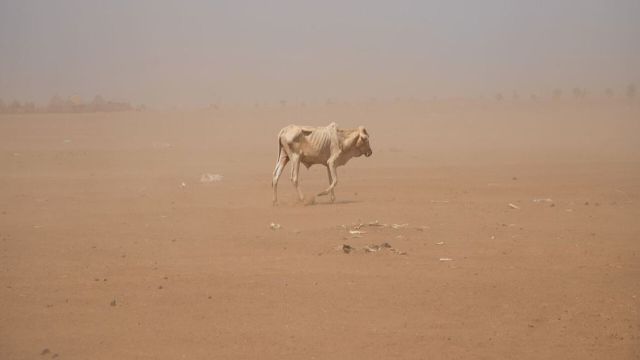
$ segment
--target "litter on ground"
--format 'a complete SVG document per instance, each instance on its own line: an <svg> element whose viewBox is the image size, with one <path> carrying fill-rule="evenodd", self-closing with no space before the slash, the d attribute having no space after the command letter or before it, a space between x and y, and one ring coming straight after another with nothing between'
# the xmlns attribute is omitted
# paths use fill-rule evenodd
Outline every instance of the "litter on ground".
<svg viewBox="0 0 640 360"><path fill-rule="evenodd" d="M380 244L373 244L362 247L361 250L367 253L381 252L386 250L397 255L406 255L407 253L394 248L389 244L389 243L385 242ZM354 251L359 250L352 246L347 244L343 244L339 249L348 254Z"/></svg>
<svg viewBox="0 0 640 360"><path fill-rule="evenodd" d="M270 228L273 230L277 230L281 229L281 225L276 223L272 223L274 222L270 223Z"/></svg>
<svg viewBox="0 0 640 360"><path fill-rule="evenodd" d="M399 229L408 227L409 224L407 223L403 224L393 224L390 226L394 229Z"/></svg>
<svg viewBox="0 0 640 360"><path fill-rule="evenodd" d="M508 206L513 209L520 209L520 207L512 203L509 203Z"/></svg>
<svg viewBox="0 0 640 360"><path fill-rule="evenodd" d="M439 261L444 261L442 262L451 261L454 259L450 258L442 257L444 258L439 258Z"/></svg>
<svg viewBox="0 0 640 360"><path fill-rule="evenodd" d="M215 174L205 173L206 174L202 174L200 178L200 182L205 183L218 182L222 180L223 178L223 176L219 174Z"/></svg>

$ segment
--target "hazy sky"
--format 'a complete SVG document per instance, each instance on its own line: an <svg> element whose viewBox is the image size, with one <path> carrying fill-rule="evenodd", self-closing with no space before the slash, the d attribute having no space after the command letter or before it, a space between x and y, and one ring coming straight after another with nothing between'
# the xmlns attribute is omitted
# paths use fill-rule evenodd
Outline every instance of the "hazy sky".
<svg viewBox="0 0 640 360"><path fill-rule="evenodd" d="M621 88L640 79L640 0L512 1L136 1L0 0L0 98L47 102L53 94L81 96L90 100L95 94L156 106L174 105L189 106L232 101L323 100L327 98L416 97L477 95L518 90L522 93L580 86L601 92L604 87Z"/></svg>

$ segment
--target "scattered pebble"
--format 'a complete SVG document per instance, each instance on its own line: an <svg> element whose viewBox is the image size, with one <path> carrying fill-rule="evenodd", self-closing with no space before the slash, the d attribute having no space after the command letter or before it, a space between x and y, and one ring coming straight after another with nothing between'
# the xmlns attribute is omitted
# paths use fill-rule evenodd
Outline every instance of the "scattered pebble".
<svg viewBox="0 0 640 360"><path fill-rule="evenodd" d="M343 244L342 249L343 252L347 254L351 253L350 252L355 250L356 249L347 244Z"/></svg>

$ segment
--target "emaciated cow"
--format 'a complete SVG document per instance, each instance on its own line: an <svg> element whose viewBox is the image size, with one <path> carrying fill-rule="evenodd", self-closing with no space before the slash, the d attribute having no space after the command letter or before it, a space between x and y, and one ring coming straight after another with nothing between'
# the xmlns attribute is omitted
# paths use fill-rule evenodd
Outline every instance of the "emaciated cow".
<svg viewBox="0 0 640 360"><path fill-rule="evenodd" d="M304 196L298 184L299 164L304 164L307 168L316 164L326 165L330 186L316 196L330 195L331 201L335 200L334 189L338 182L336 168L346 164L351 158L363 155L367 157L371 156L372 152L369 142L369 136L365 128L361 126L356 129L339 129L334 122L325 127L313 127L290 125L283 128L278 134L279 154L272 180L273 196L273 203L277 205L277 186L278 180L287 162L292 161L291 180L297 191L300 201L304 201Z"/></svg>

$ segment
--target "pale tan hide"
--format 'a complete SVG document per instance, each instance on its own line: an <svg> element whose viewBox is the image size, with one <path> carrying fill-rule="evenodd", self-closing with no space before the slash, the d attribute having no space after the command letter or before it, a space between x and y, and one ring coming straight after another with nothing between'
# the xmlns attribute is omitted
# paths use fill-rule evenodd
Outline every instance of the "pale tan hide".
<svg viewBox="0 0 640 360"><path fill-rule="evenodd" d="M338 180L336 168L345 164L353 157L358 157L364 155L368 157L373 154L369 142L369 136L363 125L355 129L338 129L334 122L325 127L313 127L290 125L283 128L278 134L279 154L272 180L273 196L273 203L277 204L277 186L278 180L287 162L292 161L291 180L297 191L300 201L304 201L304 196L299 186L298 178L300 163L304 164L308 169L311 165L320 164L326 167L329 180L329 187L316 195L321 196L330 194L331 202L335 200L334 190Z"/></svg>

